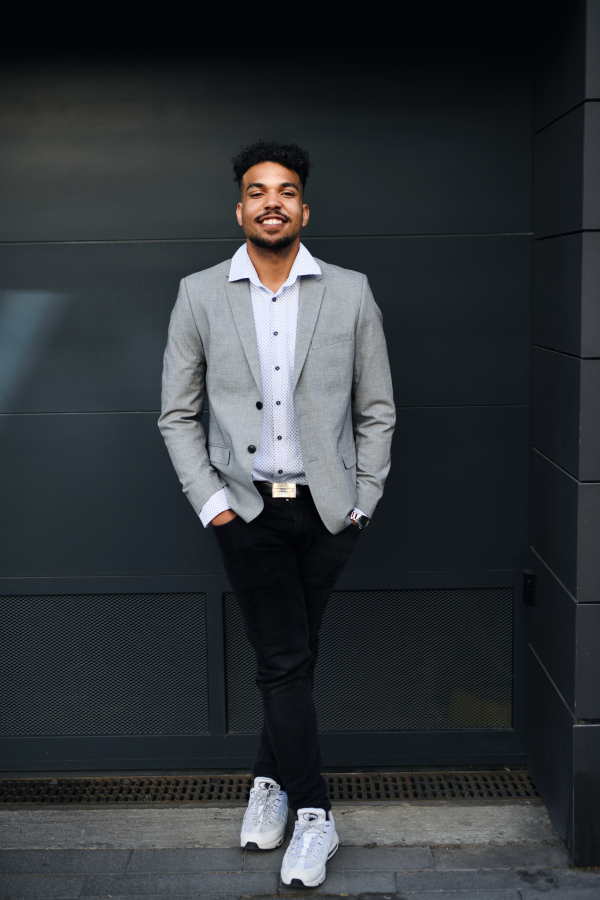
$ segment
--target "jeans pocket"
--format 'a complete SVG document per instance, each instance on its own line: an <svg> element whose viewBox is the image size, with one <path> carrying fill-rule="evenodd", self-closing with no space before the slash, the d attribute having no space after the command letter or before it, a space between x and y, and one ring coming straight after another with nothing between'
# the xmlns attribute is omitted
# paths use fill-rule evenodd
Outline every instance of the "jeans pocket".
<svg viewBox="0 0 600 900"><path fill-rule="evenodd" d="M233 524L236 520L240 518L237 514L233 518L226 522L220 525L213 525L213 529L217 532L221 532L224 529L226 529Z"/></svg>

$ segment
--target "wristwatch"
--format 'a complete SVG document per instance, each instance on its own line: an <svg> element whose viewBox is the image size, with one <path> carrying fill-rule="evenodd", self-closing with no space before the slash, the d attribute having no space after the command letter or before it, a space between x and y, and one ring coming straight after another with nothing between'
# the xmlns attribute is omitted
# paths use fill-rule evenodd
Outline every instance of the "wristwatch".
<svg viewBox="0 0 600 900"><path fill-rule="evenodd" d="M370 521L370 517L362 514L354 510L350 515L350 519L352 523L360 529L366 528Z"/></svg>

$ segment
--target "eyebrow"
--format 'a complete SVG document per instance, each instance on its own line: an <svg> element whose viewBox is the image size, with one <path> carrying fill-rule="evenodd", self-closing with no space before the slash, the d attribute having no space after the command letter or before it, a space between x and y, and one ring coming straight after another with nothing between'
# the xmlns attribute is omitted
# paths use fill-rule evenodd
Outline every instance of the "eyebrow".
<svg viewBox="0 0 600 900"><path fill-rule="evenodd" d="M247 185L246 192L252 188L263 188L266 186L262 183L254 182ZM297 190L299 190L298 186L292 182L283 182L278 186L281 188L287 187L291 187Z"/></svg>

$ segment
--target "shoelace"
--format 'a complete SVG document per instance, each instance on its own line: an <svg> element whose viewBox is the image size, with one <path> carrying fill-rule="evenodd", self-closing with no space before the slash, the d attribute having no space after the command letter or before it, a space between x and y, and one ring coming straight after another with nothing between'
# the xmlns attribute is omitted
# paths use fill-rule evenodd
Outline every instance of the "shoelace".
<svg viewBox="0 0 600 900"><path fill-rule="evenodd" d="M277 811L281 802L278 787L272 786L268 789L252 790L249 804L246 814L249 822L253 825L263 822L270 825L275 820Z"/></svg>
<svg viewBox="0 0 600 900"><path fill-rule="evenodd" d="M290 856L296 859L302 858L313 859L317 857L320 853L321 847L325 839L325 833L327 829L327 823L309 822L296 829L289 847Z"/></svg>

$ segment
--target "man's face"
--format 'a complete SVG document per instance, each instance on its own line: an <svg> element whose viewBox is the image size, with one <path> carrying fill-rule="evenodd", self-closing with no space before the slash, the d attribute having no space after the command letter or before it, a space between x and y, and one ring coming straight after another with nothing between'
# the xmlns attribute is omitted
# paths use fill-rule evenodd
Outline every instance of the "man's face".
<svg viewBox="0 0 600 900"><path fill-rule="evenodd" d="M267 249L280 249L290 246L299 236L302 227L307 224L309 217L308 205L302 203L302 185L296 172L277 163L266 162L255 165L245 173L241 190L242 196L241 202L237 206L237 219L247 238L257 246Z"/></svg>

